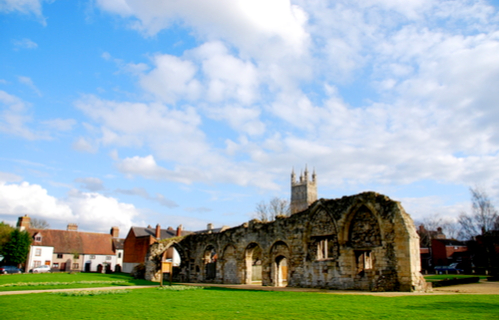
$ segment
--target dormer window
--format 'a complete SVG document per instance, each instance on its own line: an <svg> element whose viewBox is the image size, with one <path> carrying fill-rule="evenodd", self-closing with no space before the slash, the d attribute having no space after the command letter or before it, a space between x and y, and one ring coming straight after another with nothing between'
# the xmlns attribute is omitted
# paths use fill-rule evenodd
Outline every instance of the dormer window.
<svg viewBox="0 0 500 320"><path fill-rule="evenodd" d="M34 237L34 241L36 242L40 242L42 241L42 237L40 233L37 233Z"/></svg>

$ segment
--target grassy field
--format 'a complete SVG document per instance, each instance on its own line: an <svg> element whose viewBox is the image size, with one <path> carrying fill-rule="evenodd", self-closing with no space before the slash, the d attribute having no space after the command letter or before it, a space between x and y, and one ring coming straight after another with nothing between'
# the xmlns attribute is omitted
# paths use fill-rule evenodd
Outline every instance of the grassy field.
<svg viewBox="0 0 500 320"><path fill-rule="evenodd" d="M139 285L158 285L155 283L144 280L133 279L127 274L120 273L112 274L84 273L43 273L41 274L20 274L4 275L0 276L0 291L38 290L49 289L82 288L97 287L116 286Z"/></svg>
<svg viewBox="0 0 500 320"><path fill-rule="evenodd" d="M389 319L498 319L498 295L444 295L397 297L379 297L359 295L344 295L316 293L259 291L235 290L216 288L208 288L200 290L172 291L152 289L134 289L122 294L113 294L89 296L68 296L50 293L22 295L0 296L0 311L3 319L20 319L30 315L35 315L53 319L159 319L167 317L175 319Z"/></svg>
<svg viewBox="0 0 500 320"><path fill-rule="evenodd" d="M392 297L380 297L360 295L348 295L317 293L260 291L213 288L182 290L184 286L173 286L174 290L161 290L155 287L144 289L117 289L121 294L98 293L48 293L0 296L0 313L2 319L19 319L33 316L54 319L158 319L167 317L175 319L357 319L453 319L498 319L498 295L435 295ZM80 273L82 274L48 274L0 276L0 285L19 283L51 282L53 285L13 287L22 290L68 288L68 285L54 283L85 281L124 281L119 284L151 284L151 282L135 280L124 274L113 274L109 275ZM90 287L98 284L73 283L82 287ZM9 287L0 287L1 291Z"/></svg>
<svg viewBox="0 0 500 320"><path fill-rule="evenodd" d="M455 274L451 274L445 275L447 274L442 274L440 275L428 275L424 276L427 282L439 281L441 280L457 278L458 279L475 277L479 277L481 279L486 279L489 277L485 275L475 275Z"/></svg>

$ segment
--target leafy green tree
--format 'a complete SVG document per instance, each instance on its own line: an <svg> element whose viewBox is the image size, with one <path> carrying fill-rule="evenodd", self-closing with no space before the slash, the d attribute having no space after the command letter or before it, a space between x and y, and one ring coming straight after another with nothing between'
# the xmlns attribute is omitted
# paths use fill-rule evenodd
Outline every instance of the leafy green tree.
<svg viewBox="0 0 500 320"><path fill-rule="evenodd" d="M27 231L20 231L17 229L15 229L11 232L9 241L3 246L2 252L4 256L5 262L11 264L20 265L26 261L29 250L31 243L31 237Z"/></svg>
<svg viewBox="0 0 500 320"><path fill-rule="evenodd" d="M10 235L14 229L14 228L7 224L3 222L0 222L0 255L2 254L2 250L5 244L9 241L10 237Z"/></svg>

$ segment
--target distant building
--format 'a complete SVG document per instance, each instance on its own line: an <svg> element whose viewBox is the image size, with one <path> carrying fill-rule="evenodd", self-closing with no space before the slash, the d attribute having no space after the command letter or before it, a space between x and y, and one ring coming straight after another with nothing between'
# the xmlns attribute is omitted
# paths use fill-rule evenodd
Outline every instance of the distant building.
<svg viewBox="0 0 500 320"><path fill-rule="evenodd" d="M145 258L151 244L168 238L184 236L193 232L185 231L184 232L182 224L176 230L171 227L167 229L162 229L158 223L155 228L148 226L147 228L141 227L131 227L123 244L124 253L123 260L123 272L130 273L132 272L135 266L145 262ZM164 259L168 260L171 259L176 264L180 259L173 248L166 253Z"/></svg>
<svg viewBox="0 0 500 320"><path fill-rule="evenodd" d="M309 173L306 165L304 173L300 175L297 181L294 170L292 168L291 179L291 194L290 209L290 213L293 214L303 211L309 208L309 206L317 200L317 193L316 174L314 170L312 174L311 180L309 180Z"/></svg>
<svg viewBox="0 0 500 320"><path fill-rule="evenodd" d="M119 246L122 241L118 238L119 230L117 227L112 227L109 234L85 232L79 232L77 224L68 224L67 230L45 229L35 229L29 228L30 218L26 216L19 218L17 225L19 229L28 231L32 238L32 242L25 267L26 272L42 265L49 265L53 271L77 271L92 272L115 271L117 267L121 270L121 263L119 258L117 258L117 251L120 252Z"/></svg>

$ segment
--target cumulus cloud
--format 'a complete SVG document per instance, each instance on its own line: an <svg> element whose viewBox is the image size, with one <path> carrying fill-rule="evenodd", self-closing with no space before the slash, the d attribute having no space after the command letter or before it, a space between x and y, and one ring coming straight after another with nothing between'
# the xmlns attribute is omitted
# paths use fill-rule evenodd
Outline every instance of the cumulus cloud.
<svg viewBox="0 0 500 320"><path fill-rule="evenodd" d="M121 172L135 176L184 182L201 181L231 181L243 185L256 185L273 188L273 179L287 172L292 164L312 163L329 179L325 183L337 186L348 180L361 184L376 183L406 184L423 179L456 184L473 184L475 180L487 179L489 185L498 178L498 49L498 34L495 9L482 2L457 1L452 4L439 1L410 1L404 4L388 0L326 2L316 1L276 2L275 6L238 2L195 2L155 4L148 2L102 0L97 3L101 9L131 19L134 28L151 36L175 23L193 29L201 44L183 53L180 57L158 53L152 56L150 68L135 68L135 74L142 89L160 103L143 104L107 101L95 97L78 102L79 107L101 125L103 145L149 147L152 155L131 157L116 162ZM220 147L219 136L206 129L207 119L224 123L217 130L232 130L222 141L225 147ZM263 172L260 185L248 172ZM196 108L182 105L187 101ZM171 136L183 138L172 142Z"/></svg>
<svg viewBox="0 0 500 320"><path fill-rule="evenodd" d="M22 137L29 140L50 139L50 136L45 132L36 132L27 126L33 121L31 114L29 112L30 105L21 99L4 91L0 91L0 106L3 106L0 110L0 132Z"/></svg>
<svg viewBox="0 0 500 320"><path fill-rule="evenodd" d="M93 192L82 192L75 190L71 190L65 198L57 198L48 194L48 191L39 185L26 182L8 184L2 181L0 184L0 211L3 217L18 217L26 214L33 217L42 218L46 220L55 228L64 228L66 223L77 223L82 231L89 230L103 232L108 232L111 226L118 226L122 232L122 236L132 225L134 219L140 216L140 212L134 205L120 202L117 199Z"/></svg>
<svg viewBox="0 0 500 320"><path fill-rule="evenodd" d="M289 0L282 0L270 2L265 0L247 1L242 0L234 1L229 0L219 1L203 1L197 0L164 2L128 0L99 0L96 5L105 11L117 14L123 17L132 18L131 27L141 31L148 35L153 35L175 23L180 23L192 28L199 35L207 39L221 38L235 44L241 49L256 55L281 56L289 54L302 54L306 49L308 36L303 27L308 18L306 13L301 7L291 4Z"/></svg>

